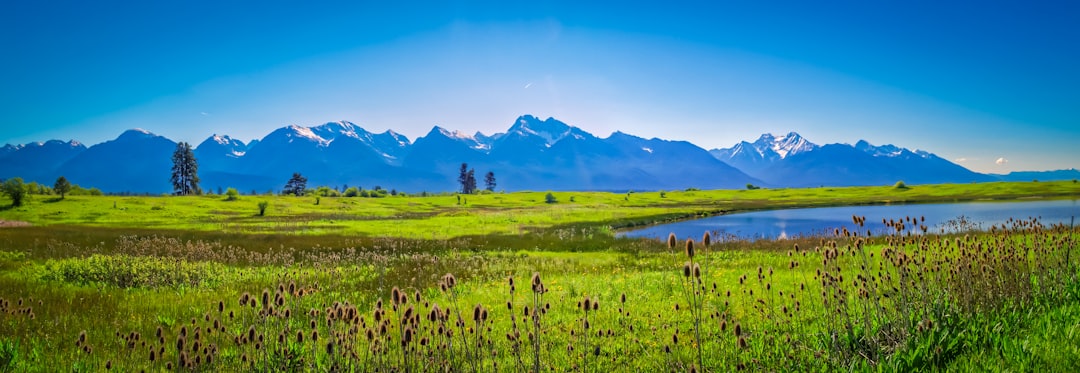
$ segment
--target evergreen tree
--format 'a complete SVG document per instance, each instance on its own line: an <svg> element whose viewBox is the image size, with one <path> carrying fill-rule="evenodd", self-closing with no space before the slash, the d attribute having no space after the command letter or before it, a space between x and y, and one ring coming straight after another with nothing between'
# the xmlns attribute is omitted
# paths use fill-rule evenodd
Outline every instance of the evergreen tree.
<svg viewBox="0 0 1080 373"><path fill-rule="evenodd" d="M489 171L485 176L484 180L485 186L488 191L494 192L494 191L496 187L496 180L493 171Z"/></svg>
<svg viewBox="0 0 1080 373"><path fill-rule="evenodd" d="M54 192L61 194L61 199L64 199L67 193L71 191L72 187L70 183L64 176L60 176L56 181L53 188Z"/></svg>
<svg viewBox="0 0 1080 373"><path fill-rule="evenodd" d="M475 176L475 169L470 169L466 175L466 187L465 194L471 194L475 192L477 187L477 182Z"/></svg>
<svg viewBox="0 0 1080 373"><path fill-rule="evenodd" d="M193 153L192 147L187 142L179 142L172 157L173 165L171 179L175 195L195 195L202 194L198 184L200 180L197 174L198 165Z"/></svg>
<svg viewBox="0 0 1080 373"><path fill-rule="evenodd" d="M467 194L469 193L468 184L468 167L467 163L462 163L460 169L458 180L461 187L461 192Z"/></svg>
<svg viewBox="0 0 1080 373"><path fill-rule="evenodd" d="M306 190L306 184L308 180L299 173L294 173L283 189L283 194L299 196L303 196Z"/></svg>

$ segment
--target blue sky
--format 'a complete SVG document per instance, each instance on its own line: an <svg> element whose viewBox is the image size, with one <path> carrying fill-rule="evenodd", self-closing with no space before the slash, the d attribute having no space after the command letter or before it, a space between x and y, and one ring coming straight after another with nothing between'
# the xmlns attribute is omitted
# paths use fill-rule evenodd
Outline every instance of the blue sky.
<svg viewBox="0 0 1080 373"><path fill-rule="evenodd" d="M1080 167L1080 21L1080 4L1070 1L1000 2L847 1L815 2L735 1L706 5L701 2L598 2L445 2L398 4L394 2L269 2L146 1L130 2L17 1L0 4L0 103L0 143L20 143L57 138L93 144L111 139L127 128L143 128L178 141L198 143L211 134L226 134L247 141L289 124L311 125L346 119L375 132L392 129L415 139L435 126L489 134L505 130L519 114L551 116L604 137L617 130L645 137L689 140L705 148L724 147L768 133L799 132L815 143L853 143L860 139L927 150L983 173Z"/></svg>

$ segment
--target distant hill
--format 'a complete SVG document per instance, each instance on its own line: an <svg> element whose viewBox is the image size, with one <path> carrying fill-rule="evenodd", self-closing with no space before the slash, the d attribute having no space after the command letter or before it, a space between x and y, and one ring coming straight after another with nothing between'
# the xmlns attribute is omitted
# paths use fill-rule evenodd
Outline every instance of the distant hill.
<svg viewBox="0 0 1080 373"><path fill-rule="evenodd" d="M1044 181L1075 180L1080 179L1080 170L1075 169L1070 169L1047 171L1028 171L1012 172L1008 174L993 174L991 175L1003 181L1031 181L1035 180Z"/></svg>

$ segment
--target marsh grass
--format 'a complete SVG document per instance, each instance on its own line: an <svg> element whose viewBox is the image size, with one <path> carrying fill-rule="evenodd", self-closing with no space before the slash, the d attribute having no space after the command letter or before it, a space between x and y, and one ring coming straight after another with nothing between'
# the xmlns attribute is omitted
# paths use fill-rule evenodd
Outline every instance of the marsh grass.
<svg viewBox="0 0 1080 373"><path fill-rule="evenodd" d="M1062 320L1077 320L1075 228L1019 220L981 232L942 234L921 231L916 217L893 220L891 235L869 237L850 231L792 241L740 241L710 238L682 245L681 253L649 240L606 239L603 250L583 250L598 239L576 231L524 238L545 249L530 250L466 239L439 241L361 238L326 247L309 238L286 241L305 246L220 240L215 235L181 238L161 234L108 237L85 232L43 238L35 228L5 234L0 260L0 328L16 371L46 371L49 363L85 371L116 370L255 371L537 371L560 370L592 371L871 370L929 370L998 365L981 351L1000 351L1001 360L1027 370L1078 364L1073 345L1047 342L1071 335L1049 331ZM1037 358L1020 358L1023 343L1037 343ZM196 274L185 277L171 271L180 262ZM508 278L529 279L522 291ZM1031 333L1033 339L1022 339L1015 333Z"/></svg>

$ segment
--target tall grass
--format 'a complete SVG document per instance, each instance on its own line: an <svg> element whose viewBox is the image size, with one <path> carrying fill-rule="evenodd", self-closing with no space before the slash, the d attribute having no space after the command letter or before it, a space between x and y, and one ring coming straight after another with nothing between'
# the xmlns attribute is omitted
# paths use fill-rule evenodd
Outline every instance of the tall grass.
<svg viewBox="0 0 1080 373"><path fill-rule="evenodd" d="M1019 220L981 232L942 235L924 231L916 217L892 220L893 233L872 237L849 231L795 241L713 242L711 235L683 243L681 253L660 242L618 239L604 252L472 250L466 240L447 242L435 252L417 241L387 240L362 248L249 248L208 241L158 236L122 236L111 242L40 241L23 250L7 246L0 256L0 361L20 371L68 370L179 371L570 371L895 370L939 370L969 361L974 350L1001 349L1009 357L1019 348L999 345L1010 338L994 332L997 320L1015 320L1009 325L1039 324L1041 311L1080 315L1062 307L1079 301L1073 227L1044 225L1035 220ZM1052 360L1023 362L1025 369L1054 364L1075 364L1078 358L1062 355ZM552 246L586 242L550 237L545 242ZM514 278L527 278L529 288L519 293ZM188 266L196 275L171 270L176 265ZM1050 354L1062 347L1043 344Z"/></svg>

